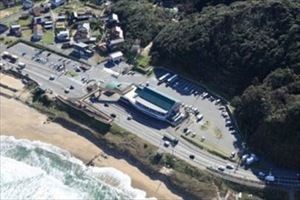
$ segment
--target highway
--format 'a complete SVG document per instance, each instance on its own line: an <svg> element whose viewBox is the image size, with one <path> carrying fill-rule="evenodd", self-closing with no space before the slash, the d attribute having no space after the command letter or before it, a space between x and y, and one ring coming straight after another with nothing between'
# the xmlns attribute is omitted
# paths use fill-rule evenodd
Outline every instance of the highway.
<svg viewBox="0 0 300 200"><path fill-rule="evenodd" d="M138 136L154 145L159 147L160 151L166 152L171 154L186 161L192 165L201 169L205 169L210 168L217 169L218 166L225 166L229 163L236 167L237 164L220 158L207 152L200 149L179 137L178 136L179 142L175 147L170 146L166 148L163 144L163 132L168 133L167 129L163 131L158 131L154 128L149 127L147 128L143 128L138 124L145 122L151 125L151 119L143 118L142 113L138 113L138 111L131 110L130 115L134 117L139 117L139 121L133 120L127 120L128 111L122 106L117 103L113 103L109 104L109 107L104 107L102 103L94 103L94 107L95 106L100 109L107 114L116 113L115 123ZM225 175L223 176L228 176L230 180L235 179L236 182L243 183L253 186L262 187L265 183L262 181L254 174L250 170L246 170L242 168L238 168L237 170L231 170L227 169L223 172L217 172ZM281 177L277 176L276 172L272 172L276 177L276 181L272 184L288 186L300 187L300 182L294 177ZM192 160L188 157L191 155L195 155L195 159ZM269 172L263 172L267 174Z"/></svg>
<svg viewBox="0 0 300 200"><path fill-rule="evenodd" d="M115 123L154 145L159 147L160 151L167 152L186 161L192 165L201 169L217 169L218 166L225 166L229 163L234 166L238 164L220 158L196 147L180 137L181 133L177 132L176 133L179 143L174 147L171 146L165 147L162 139L164 134L174 134L174 130L166 124L146 116L129 106L120 105L119 102L115 102L109 103L109 107L105 107L103 102L101 103L93 103L94 106L109 115L113 113L116 114ZM28 58L20 57L19 61L28 64L22 71L23 74L28 74L28 77L39 83L40 86L44 89L51 89L56 94L73 98L78 98L86 94L85 88L85 84L80 81L80 78L74 78L69 76L65 76L63 72L59 72L48 66L36 62ZM251 184L254 186L260 187L265 184L251 171L239 167L237 170L231 170L227 169L223 172L215 170L208 170L210 171L214 171L214 174L221 175L221 177L238 183ZM300 182L296 176L283 176L281 172L272 171L272 173L276 178L275 182L271 184L292 187L300 187ZM64 92L65 88L71 85L75 88L68 93ZM49 77L54 74L56 79L50 81ZM195 159L191 160L188 156L195 155ZM6 62L6 65L14 66L16 65ZM133 120L128 120L128 115L132 116ZM262 171L266 174L270 173L267 171Z"/></svg>

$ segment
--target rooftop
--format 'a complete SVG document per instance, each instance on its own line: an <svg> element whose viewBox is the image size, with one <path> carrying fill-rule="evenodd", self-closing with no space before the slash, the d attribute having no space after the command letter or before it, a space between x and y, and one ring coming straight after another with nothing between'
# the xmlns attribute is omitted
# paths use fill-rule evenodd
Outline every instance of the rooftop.
<svg viewBox="0 0 300 200"><path fill-rule="evenodd" d="M149 87L145 87L137 92L139 96L139 97L155 105L165 110L170 110L176 102L178 102L177 100L170 97L158 91L153 88Z"/></svg>

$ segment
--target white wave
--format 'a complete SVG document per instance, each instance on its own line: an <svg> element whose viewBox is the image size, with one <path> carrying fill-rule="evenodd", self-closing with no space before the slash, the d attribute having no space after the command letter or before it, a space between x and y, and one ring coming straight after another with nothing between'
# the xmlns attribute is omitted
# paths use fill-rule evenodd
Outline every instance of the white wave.
<svg viewBox="0 0 300 200"><path fill-rule="evenodd" d="M86 167L83 162L73 157L70 153L55 146L37 141L31 141L24 139L16 139L11 136L0 136L1 148L0 152L1 156L1 198L10 199L20 198L59 199L93 199L97 198L110 199L146 199L146 192L136 189L131 186L131 178L122 172L112 168ZM18 195L13 197L13 194Z"/></svg>

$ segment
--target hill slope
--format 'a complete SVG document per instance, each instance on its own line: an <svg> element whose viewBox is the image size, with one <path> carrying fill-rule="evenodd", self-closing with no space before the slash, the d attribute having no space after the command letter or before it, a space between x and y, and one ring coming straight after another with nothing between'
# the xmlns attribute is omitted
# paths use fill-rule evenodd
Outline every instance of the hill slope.
<svg viewBox="0 0 300 200"><path fill-rule="evenodd" d="M169 62L171 66L177 66L191 74L195 74L195 78L199 80L203 80L226 92L231 96L239 94L252 82L255 77L262 79L271 71L279 67L283 67L288 66L298 71L300 66L300 7L299 2L289 1L280 1L269 0L265 1L259 1L237 2L228 6L218 6L205 8L201 13L193 14L186 19L177 23L173 23L165 27L157 36L154 41L152 50L155 60L160 62L165 61Z"/></svg>

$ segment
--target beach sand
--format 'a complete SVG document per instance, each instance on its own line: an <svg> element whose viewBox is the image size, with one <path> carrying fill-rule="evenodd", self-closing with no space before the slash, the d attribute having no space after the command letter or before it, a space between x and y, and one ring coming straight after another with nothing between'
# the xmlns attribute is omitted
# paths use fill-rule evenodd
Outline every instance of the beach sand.
<svg viewBox="0 0 300 200"><path fill-rule="evenodd" d="M73 155L85 162L102 153L102 150L88 140L69 130L56 123L45 123L48 117L22 103L12 98L9 99L0 95L0 134L5 135L32 140L38 140L43 142L52 144L68 151ZM103 166L112 167L117 169L128 175L132 178L132 186L139 189L146 191L148 197L155 197L158 199L183 199L176 195L169 190L163 182L157 180L153 180L140 171L137 167L130 165L127 161L110 156L107 158L100 157L94 161L97 166ZM8 78L1 75L1 83L10 86L10 87L17 86L16 88L20 90L20 81L16 79Z"/></svg>

